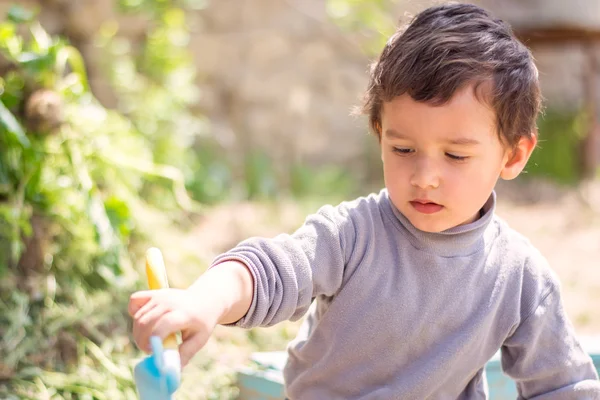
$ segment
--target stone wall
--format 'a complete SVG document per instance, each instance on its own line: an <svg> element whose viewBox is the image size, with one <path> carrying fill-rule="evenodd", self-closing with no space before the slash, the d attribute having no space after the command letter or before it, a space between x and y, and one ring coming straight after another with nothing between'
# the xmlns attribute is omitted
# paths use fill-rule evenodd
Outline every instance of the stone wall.
<svg viewBox="0 0 600 400"><path fill-rule="evenodd" d="M324 2L320 0L300 1L264 0L228 1L211 2L210 7L196 14L192 25L194 30L191 46L195 53L202 93L201 107L212 119L214 128L222 138L235 137L242 148L267 149L278 165L285 165L292 161L312 163L340 163L359 166L364 161L364 146L367 130L364 121L349 117L350 109L359 103L359 98L365 86L368 60L354 43L346 38L326 17Z"/></svg>
<svg viewBox="0 0 600 400"><path fill-rule="evenodd" d="M557 0L477 0L477 2L494 12L497 16L510 22L515 29L550 27L555 27L559 26L586 29L600 29L600 3L596 0L571 0L567 1Z"/></svg>

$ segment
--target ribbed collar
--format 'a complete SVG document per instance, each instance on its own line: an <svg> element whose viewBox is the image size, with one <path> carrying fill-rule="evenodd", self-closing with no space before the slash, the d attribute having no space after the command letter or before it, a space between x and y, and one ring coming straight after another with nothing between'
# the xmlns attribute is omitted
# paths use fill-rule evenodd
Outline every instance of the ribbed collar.
<svg viewBox="0 0 600 400"><path fill-rule="evenodd" d="M418 229L394 206L389 197L389 193L385 189L381 192L385 212L390 216L391 220L410 242L413 246L421 250L441 256L446 257L455 257L466 256L477 252L485 248L485 243L489 243L497 233L492 229L487 229L494 216L494 212L496 205L496 195L493 191L488 200L483 207L483 215L475 221L469 224L459 226L437 233L424 232Z"/></svg>

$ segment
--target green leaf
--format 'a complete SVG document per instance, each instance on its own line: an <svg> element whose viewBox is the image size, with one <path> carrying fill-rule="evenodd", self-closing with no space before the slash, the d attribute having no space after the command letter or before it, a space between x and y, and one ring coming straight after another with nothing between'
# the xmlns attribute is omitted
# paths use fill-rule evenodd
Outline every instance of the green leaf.
<svg viewBox="0 0 600 400"><path fill-rule="evenodd" d="M4 23L0 24L0 43L2 47L6 47L4 44L6 41L15 36L16 32L15 25L14 25L10 23Z"/></svg>
<svg viewBox="0 0 600 400"><path fill-rule="evenodd" d="M19 54L22 50L23 42L22 38L17 35L16 30L16 26L11 23L2 23L0 26L0 47L8 56L13 57Z"/></svg>
<svg viewBox="0 0 600 400"><path fill-rule="evenodd" d="M79 80L85 91L89 91L89 87L85 65L83 58L78 50L71 46L66 46L58 50L56 67L57 69L57 73L61 76L63 75L68 62L68 64L75 75L78 76Z"/></svg>
<svg viewBox="0 0 600 400"><path fill-rule="evenodd" d="M30 22L34 18L34 14L32 11L28 10L21 6L17 5L12 5L8 12L7 19L15 23L23 23Z"/></svg>
<svg viewBox="0 0 600 400"><path fill-rule="evenodd" d="M22 101L24 94L25 84L24 77L13 71L4 76L3 92L0 99L6 108L10 109L14 109L18 108Z"/></svg>
<svg viewBox="0 0 600 400"><path fill-rule="evenodd" d="M113 195L106 199L104 203L107 215L108 216L112 226L120 233L123 238L129 236L132 226L131 213L128 204L124 200Z"/></svg>
<svg viewBox="0 0 600 400"><path fill-rule="evenodd" d="M39 22L36 22L31 25L30 29L32 36L33 42L32 40L33 49L38 52L47 53L52 44L52 38L48 34L42 27Z"/></svg>
<svg viewBox="0 0 600 400"><path fill-rule="evenodd" d="M0 101L0 126L4 127L10 135L11 134L23 147L30 148L30 143L21 125L17 120L13 114L7 109L2 101Z"/></svg>
<svg viewBox="0 0 600 400"><path fill-rule="evenodd" d="M43 54L39 54L31 52L22 52L17 59L18 63L19 62L26 68L30 69L32 72L37 73L48 70L53 66L55 59L55 55L51 53Z"/></svg>
<svg viewBox="0 0 600 400"><path fill-rule="evenodd" d="M116 236L105 209L104 204L98 193L93 189L89 194L87 208L87 212L94 226L98 245L102 251L109 251L120 243Z"/></svg>

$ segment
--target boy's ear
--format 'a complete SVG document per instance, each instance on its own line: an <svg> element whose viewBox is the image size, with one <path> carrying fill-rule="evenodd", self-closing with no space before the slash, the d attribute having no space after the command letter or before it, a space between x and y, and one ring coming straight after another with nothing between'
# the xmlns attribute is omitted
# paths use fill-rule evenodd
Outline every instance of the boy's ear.
<svg viewBox="0 0 600 400"><path fill-rule="evenodd" d="M528 137L522 137L515 148L508 152L505 158L504 165L499 176L505 180L511 180L517 177L525 167L537 143L537 135L533 133Z"/></svg>

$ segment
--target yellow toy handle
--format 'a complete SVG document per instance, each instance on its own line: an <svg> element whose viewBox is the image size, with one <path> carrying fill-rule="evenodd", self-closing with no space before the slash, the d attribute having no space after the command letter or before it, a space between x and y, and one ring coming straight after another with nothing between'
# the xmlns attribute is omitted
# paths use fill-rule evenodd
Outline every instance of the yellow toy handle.
<svg viewBox="0 0 600 400"><path fill-rule="evenodd" d="M169 287L167 275L165 266L161 251L157 248L153 247L146 250L146 273L149 289L154 290L167 288ZM171 334L163 340L163 348L177 349L178 347L176 336L175 334Z"/></svg>

